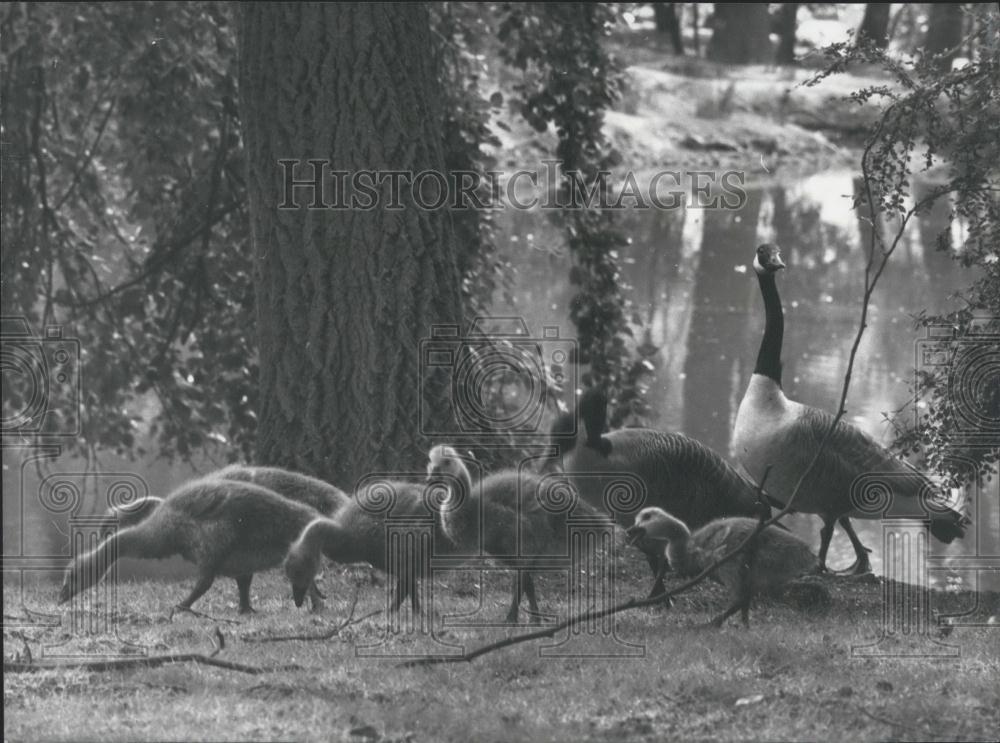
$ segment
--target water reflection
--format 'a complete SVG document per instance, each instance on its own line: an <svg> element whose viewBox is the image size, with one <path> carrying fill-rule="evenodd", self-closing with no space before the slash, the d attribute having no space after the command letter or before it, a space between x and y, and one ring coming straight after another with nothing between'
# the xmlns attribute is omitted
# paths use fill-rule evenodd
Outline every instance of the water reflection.
<svg viewBox="0 0 1000 743"><path fill-rule="evenodd" d="M622 213L622 225L633 241L623 257L623 279L642 325L636 337L659 347L649 396L657 428L686 432L722 453L728 453L733 422L754 362L763 327L763 307L749 262L757 243L773 240L781 245L788 268L778 280L786 314L783 382L789 398L832 411L837 407L849 351L859 319L862 279L871 225L850 208L857 185L850 174L835 172L750 192L742 210L635 210ZM883 413L899 409L909 398L918 336L912 317L922 310L936 313L953 307L952 293L970 284L972 276L937 246L937 236L947 229L948 204L943 202L919 219L903 238L871 302L869 325L860 347L848 401L848 420L884 443L891 437ZM518 309L535 325L554 322L571 329L567 309L573 290L566 281L568 258L543 250L522 250L530 233L532 246L562 245L560 233L539 214L507 211L500 215L501 232L519 239L506 247L520 268L517 285ZM873 521L858 524L862 540L875 548L875 569L880 570L881 526ZM831 564L838 568L854 560L850 544L838 531L830 551ZM818 518L799 516L794 526L818 545ZM932 546L936 555L975 549L974 539L962 544ZM996 515L990 515L990 538L996 543ZM918 199L931 186L917 184Z"/></svg>

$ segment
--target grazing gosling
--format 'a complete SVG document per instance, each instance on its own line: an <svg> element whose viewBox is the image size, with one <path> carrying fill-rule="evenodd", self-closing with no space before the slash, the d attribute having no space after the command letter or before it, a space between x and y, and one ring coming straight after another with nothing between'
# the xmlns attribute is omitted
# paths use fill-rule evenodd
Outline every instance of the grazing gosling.
<svg viewBox="0 0 1000 743"><path fill-rule="evenodd" d="M310 506L324 516L331 517L351 501L350 495L323 480L297 472L276 467L266 467L235 464L228 466L210 475L211 477L252 483L271 490L288 499Z"/></svg>
<svg viewBox="0 0 1000 743"><path fill-rule="evenodd" d="M118 523L118 528L125 528L133 526L143 521L151 515L157 507L163 503L164 498L148 495L133 502L119 506L113 506L109 508L106 515L115 518Z"/></svg>
<svg viewBox="0 0 1000 743"><path fill-rule="evenodd" d="M322 480L300 473L276 467L264 467L234 464L212 473L206 477L250 483L266 488L284 497L315 509L321 515L332 516L350 502L350 496L334 486ZM148 496L135 503L110 509L108 513L118 519L119 528L134 526L148 517L164 499L153 496ZM251 613L250 594L253 572L236 578L240 599L241 613ZM314 587L310 595L323 597L318 588Z"/></svg>
<svg viewBox="0 0 1000 743"><path fill-rule="evenodd" d="M543 478L533 473L508 470L490 474L474 486L468 468L453 447L438 444L430 452L427 468L428 482L442 484L449 492L440 510L442 531L459 552L466 554L478 554L480 550L492 556L500 563L515 567L510 607L505 620L509 623L517 623L522 595L527 596L533 622L540 622L540 616L534 584L529 569L532 558L567 554L567 519L569 511L546 510L541 500ZM590 515L597 512L578 499L573 508L586 509ZM523 567L527 559L529 567Z"/></svg>
<svg viewBox="0 0 1000 743"><path fill-rule="evenodd" d="M185 484L169 495L140 523L116 532L91 551L73 560L67 569L58 600L63 603L98 582L116 560L125 557L161 559L177 555L196 565L198 576L194 589L177 607L187 610L209 589L218 575L234 576L240 589L240 613L250 613L249 586L253 573L280 566L290 546L305 527L320 515L315 509L287 499L259 485L213 478L205 478ZM313 586L312 603L315 611L322 607L321 599ZM97 565L105 565L103 572L98 573Z"/></svg>
<svg viewBox="0 0 1000 743"><path fill-rule="evenodd" d="M392 609L396 612L409 594L414 613L420 611L416 580L425 576L425 567L415 554L404 561L408 569L397 575L393 565L386 565L387 551L386 538L387 518L425 515L429 513L424 503L424 485L402 481L382 481L369 484L331 518L317 517L307 524L289 549L284 562L285 573L291 583L295 605L301 606L306 592L320 569L321 553L333 562L344 563L366 562L390 575L397 582ZM364 508L363 503L377 501L378 497L373 495L370 500L367 492L373 488L394 493L395 500L389 513L374 513Z"/></svg>
<svg viewBox="0 0 1000 743"><path fill-rule="evenodd" d="M771 525L764 529L756 538L756 544L716 569L710 576L729 590L732 605L710 622L718 628L737 611L741 611L743 625L748 625L751 599L757 594L778 595L795 579L814 570L818 562L806 543L789 532ZM658 540L666 542L666 554L671 564L681 577L695 576L740 545L759 524L755 519L736 517L718 519L702 527L692 534L685 523L655 506L640 511L636 516L634 525L627 530L630 543L642 540ZM815 604L829 604L829 593L821 586L810 582L809 587Z"/></svg>

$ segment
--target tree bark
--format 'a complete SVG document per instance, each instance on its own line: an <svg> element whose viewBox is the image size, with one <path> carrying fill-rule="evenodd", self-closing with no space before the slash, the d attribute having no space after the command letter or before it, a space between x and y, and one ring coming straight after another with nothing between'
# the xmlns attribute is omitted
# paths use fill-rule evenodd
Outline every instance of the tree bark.
<svg viewBox="0 0 1000 743"><path fill-rule="evenodd" d="M779 43L776 55L776 63L788 65L795 63L795 42L796 38L798 3L782 3L778 11L777 22L778 27Z"/></svg>
<svg viewBox="0 0 1000 743"><path fill-rule="evenodd" d="M715 3L715 11L713 33L708 50L708 58L718 62L733 64L764 64L772 62L774 57L769 37L770 31L770 17L767 3Z"/></svg>
<svg viewBox="0 0 1000 743"><path fill-rule="evenodd" d="M422 4L246 4L240 4L240 96L248 167L261 376L259 409L258 462L293 467L350 489L366 473L421 469L428 443L420 436L422 407L432 415L422 422L427 429L447 428L451 413L442 378L423 385L418 378L420 338L429 337L433 323L461 323L460 287L451 221L446 210L417 208L408 188L401 191L401 209L386 209L386 187L374 208L309 209L316 192L301 188L292 192L298 208L278 207L289 198L278 159L299 159L295 178L308 181L314 174L306 159L326 159L333 171L391 170L445 172L441 139L443 97L427 10ZM320 198L334 202L336 189L328 178Z"/></svg>
<svg viewBox="0 0 1000 743"><path fill-rule="evenodd" d="M867 3L865 13L858 34L858 38L866 37L872 40L877 47L884 49L888 46L888 27L891 7L890 3Z"/></svg>
<svg viewBox="0 0 1000 743"><path fill-rule="evenodd" d="M676 3L654 2L653 7L657 30L662 33L668 34L675 52L678 55L684 55L684 48L682 39L680 22L676 12Z"/></svg>
<svg viewBox="0 0 1000 743"><path fill-rule="evenodd" d="M941 55L937 62L938 67L943 71L950 71L952 63L958 54L963 35L963 10L961 4L945 3L931 3L925 47L928 55Z"/></svg>

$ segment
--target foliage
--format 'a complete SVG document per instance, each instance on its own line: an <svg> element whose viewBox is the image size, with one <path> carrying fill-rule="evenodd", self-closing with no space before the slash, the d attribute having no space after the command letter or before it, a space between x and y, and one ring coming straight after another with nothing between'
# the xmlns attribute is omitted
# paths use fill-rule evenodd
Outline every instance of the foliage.
<svg viewBox="0 0 1000 743"><path fill-rule="evenodd" d="M445 77L446 115L444 131L446 164L451 173L474 173L478 178L475 193L483 203L490 203L493 196L489 191L485 175L496 167L496 159L487 152L487 147L498 148L500 143L490 126L491 115L504 103L502 95L495 91L487 100L480 85L480 78L487 70L479 50L485 42L484 37L491 31L481 10L463 3L448 2L431 5L432 22L441 42L441 74ZM468 317L486 315L499 289L509 304L513 303L512 293L513 271L509 261L498 254L495 242L495 222L491 209L477 209L470 206L452 210L460 261L459 271L463 279L462 289Z"/></svg>
<svg viewBox="0 0 1000 743"><path fill-rule="evenodd" d="M3 316L23 316L34 329L56 324L81 343L83 428L73 451L93 456L100 447L135 456L149 440L162 456L189 458L211 442L220 443L229 458L251 458L256 437L257 365L252 266L237 101L235 30L227 3L193 5L159 2L119 8L111 5L10 4L2 11L3 53ZM552 119L561 131L558 156L590 178L603 160L602 113L617 93L617 70L599 46L612 15L608 8L441 3L431 8L449 109L443 133L448 169L484 174L496 166L489 150L499 144L490 125L504 103L501 93L481 89L486 67L482 52L498 29L502 44L517 36L521 49L508 60L521 70L531 66L536 75L525 86L524 116L541 129ZM628 331L615 254L623 239L600 212L578 212L564 218L575 260L573 280L580 288L572 310L594 383L609 383L623 402L632 388L625 341ZM468 315L484 315L500 294L511 302L513 266L496 250L494 220L488 208L453 210ZM31 391L21 380L4 378L4 418L26 407Z"/></svg>
<svg viewBox="0 0 1000 743"><path fill-rule="evenodd" d="M235 47L226 3L192 5L152 3L130 6L128 13L109 5L7 4L3 17L3 137L5 149L3 188L4 280L3 314L25 316L34 327L58 323L80 341L83 421L76 451L90 454L99 446L138 454L140 421L150 408L159 408L152 430L164 454L187 457L214 437L247 454L254 437L256 365L253 355L253 303L235 84ZM5 413L21 404L17 388L5 386Z"/></svg>
<svg viewBox="0 0 1000 743"><path fill-rule="evenodd" d="M915 390L919 416L911 428L898 413L893 421L901 430L895 445L903 452L922 452L931 466L952 478L954 483L984 477L1000 458L1000 368L996 361L1000 352L1000 265L997 248L1000 243L1000 173L1000 47L997 15L982 12L968 44L979 53L963 67L942 73L935 57L898 60L870 44L835 44L825 50L831 64L808 84L814 84L857 63L879 64L891 75L893 84L867 87L851 95L858 104L881 103L883 113L867 141L861 162L865 185L854 206L874 222L871 249L881 255L891 254L912 217L928 212L936 199L948 199L951 206L949 225L938 238L939 248L980 273L978 279L959 296L965 306L946 315L919 314L917 326L950 330L926 340L924 358L934 360L918 369ZM918 200L911 194L911 179L917 167L934 175L940 184ZM951 223L957 220L965 231L961 246L950 246Z"/></svg>
<svg viewBox="0 0 1000 743"><path fill-rule="evenodd" d="M600 175L620 159L603 134L604 111L620 96L623 81L617 63L602 47L601 38L609 33L614 18L613 11L604 5L564 3L521 3L504 5L505 16L498 31L505 61L525 73L516 88L525 120L542 133L553 123L558 139L556 155L563 172L559 203L572 204L560 213L573 263L569 281L578 288L570 307L571 318L577 327L580 363L590 367L582 382L587 386L605 386L612 408L612 426L632 413L644 413L638 370L646 368L641 361L634 365L626 342L632 335L628 314L629 306L623 295L624 282L618 267L619 250L627 243L623 234L614 227L613 212L589 205L582 209L574 195L605 187Z"/></svg>

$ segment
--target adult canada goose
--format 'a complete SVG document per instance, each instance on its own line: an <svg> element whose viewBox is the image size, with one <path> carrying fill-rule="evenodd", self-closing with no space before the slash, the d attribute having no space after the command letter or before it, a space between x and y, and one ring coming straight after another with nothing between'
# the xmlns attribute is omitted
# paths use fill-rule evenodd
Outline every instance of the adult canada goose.
<svg viewBox="0 0 1000 743"><path fill-rule="evenodd" d="M320 516L315 509L288 499L258 485L215 478L204 478L186 484L169 495L140 523L116 532L91 551L74 559L68 567L59 596L60 603L91 587L109 570L116 558L129 557L145 559L161 559L177 555L196 565L198 573L196 585L177 608L188 609L209 589L219 574L236 578L240 589L240 613L252 612L249 602L249 582L254 572L274 568L281 564L290 546L308 524ZM313 586L312 599L314 610L323 605Z"/></svg>
<svg viewBox="0 0 1000 743"><path fill-rule="evenodd" d="M565 555L567 551L567 519L574 508L589 508L578 501L566 509L549 508L543 501L543 479L538 474L515 470L505 470L491 474L474 483L467 465L452 446L439 445L430 450L427 471L429 484L442 484L448 492L440 508L442 530L458 552L465 554L477 554L481 551L492 556L501 564L516 566L512 586L511 602L506 618L509 623L517 623L521 598L527 596L533 623L541 621L534 584L530 573L531 565L543 562L545 557Z"/></svg>
<svg viewBox="0 0 1000 743"><path fill-rule="evenodd" d="M371 481L356 493L354 498L331 518L321 517L309 522L289 549L284 564L285 572L292 586L295 605L300 606L320 567L320 554L324 554L332 561L342 563L366 562L390 575L397 582L392 610L397 610L409 594L414 613L421 610L415 581L426 576L427 566L422 563L423 555L411 554L403 556L404 571L397 573L396 566L387 564L387 528L389 519L431 515L424 498L425 484L405 481ZM386 496L391 499L391 506L384 510L373 508L375 504L384 503Z"/></svg>
<svg viewBox="0 0 1000 743"><path fill-rule="evenodd" d="M590 388L581 395L578 407L584 428L575 435L573 414L561 415L552 428L551 442L560 448L563 470L586 501L596 508L604 509L604 490L611 478L594 477L600 474L626 473L637 477L644 483L646 499L631 510L617 512L616 516L623 527L629 527L637 510L643 506L658 506L696 527L725 516L757 516L759 509L756 487L736 471L722 456L703 444L685 435L642 428L628 428L607 432L607 398L599 388ZM637 544L646 556L655 579L650 596L663 594L664 551L659 543Z"/></svg>
<svg viewBox="0 0 1000 743"><path fill-rule="evenodd" d="M733 440L734 452L751 477L760 477L769 465L767 489L770 496L786 504L799 478L809 465L834 418L830 413L787 399L781 386L781 355L783 335L783 313L775 276L784 266L777 245L767 244L758 246L753 264L765 306L765 326L756 364L736 418ZM848 517L881 518L881 512L859 510L852 500L852 490L865 480L882 480L891 491L895 511L925 516L924 505L931 516L930 533L945 544L963 536L970 519L933 496L937 487L915 468L900 460L855 427L840 420L794 501L794 510L819 515L823 521L818 570L826 571L826 557L835 523L839 523L852 542L857 560L845 573L861 574L872 570L868 556Z"/></svg>
<svg viewBox="0 0 1000 743"><path fill-rule="evenodd" d="M350 496L329 483L304 474L276 467L268 467L234 464L212 473L206 477L251 483L268 489L284 497L315 509L320 515L331 517L351 501ZM138 524L150 515L164 499L154 496L149 496L139 501L111 509L110 514L118 518L118 527L123 528ZM250 603L250 589L253 573L236 577L240 598L241 613L248 613L252 611ZM312 596L322 596L314 586Z"/></svg>
<svg viewBox="0 0 1000 743"><path fill-rule="evenodd" d="M735 611L741 611L743 623L747 625L751 600L756 595L778 595L795 579L815 569L817 561L806 543L791 533L772 525L765 528L745 551L717 568L710 576L728 589L732 603L724 612L713 619L712 624L720 627ZM643 508L636 516L634 524L627 532L630 541L655 541L665 548L674 570L683 578L697 575L743 543L759 524L755 519L736 517L715 520L692 533L684 522L658 508ZM827 604L830 596L823 586L807 583L814 604Z"/></svg>

